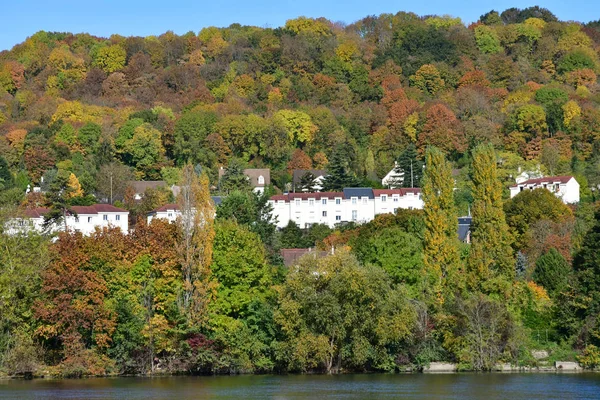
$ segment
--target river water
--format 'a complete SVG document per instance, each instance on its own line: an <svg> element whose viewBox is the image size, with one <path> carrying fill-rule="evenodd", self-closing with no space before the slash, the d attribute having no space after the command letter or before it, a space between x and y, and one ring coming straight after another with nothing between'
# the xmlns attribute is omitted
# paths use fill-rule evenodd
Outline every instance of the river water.
<svg viewBox="0 0 600 400"><path fill-rule="evenodd" d="M600 399L600 374L588 373L574 374L560 373L534 374L530 373L512 374L466 374L417 374L395 375L389 374L325 376L306 375L268 376L171 377L151 378L103 378L68 380L0 381L0 399L116 399L120 400L137 399L143 400L176 399L186 400L193 399L351 399L482 399L486 400L505 399Z"/></svg>

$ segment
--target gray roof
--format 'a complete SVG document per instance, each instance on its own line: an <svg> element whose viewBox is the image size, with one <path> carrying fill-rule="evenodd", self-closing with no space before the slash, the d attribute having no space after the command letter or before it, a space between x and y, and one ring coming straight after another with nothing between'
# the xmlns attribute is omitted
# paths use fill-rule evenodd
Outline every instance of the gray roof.
<svg viewBox="0 0 600 400"><path fill-rule="evenodd" d="M464 242L467 238L468 235L470 231L470 227L472 222L472 217L459 217L458 220L458 236L460 241Z"/></svg>
<svg viewBox="0 0 600 400"><path fill-rule="evenodd" d="M265 168L263 169L244 169L244 174L248 177L251 188L267 186L271 184L270 175L270 169ZM226 169L221 167L218 172L219 180L225 175ZM262 175L264 179L264 185L258 185L258 178Z"/></svg>
<svg viewBox="0 0 600 400"><path fill-rule="evenodd" d="M365 188L343 188L344 198L349 199L347 198L356 197L360 198L363 197L367 197L370 199L374 199L374 196L372 188L363 187Z"/></svg>

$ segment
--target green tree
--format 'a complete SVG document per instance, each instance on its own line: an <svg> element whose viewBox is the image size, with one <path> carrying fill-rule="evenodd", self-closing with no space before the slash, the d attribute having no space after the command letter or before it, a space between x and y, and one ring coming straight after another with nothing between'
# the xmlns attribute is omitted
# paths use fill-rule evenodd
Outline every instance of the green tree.
<svg viewBox="0 0 600 400"><path fill-rule="evenodd" d="M115 72L121 70L125 66L126 58L127 54L125 49L119 45L105 46L99 49L96 53L94 59L94 64L105 72L110 73Z"/></svg>
<svg viewBox="0 0 600 400"><path fill-rule="evenodd" d="M569 265L564 258L555 248L552 248L536 260L535 268L532 277L535 282L541 285L554 297L560 292L566 288L572 271Z"/></svg>
<svg viewBox="0 0 600 400"><path fill-rule="evenodd" d="M515 237L515 244L516 250L525 248L529 240L529 229L532 224L538 221L545 220L560 222L572 217L572 211L563 202L547 189L541 188L533 190L525 190L505 203L504 208L507 223Z"/></svg>
<svg viewBox="0 0 600 400"><path fill-rule="evenodd" d="M126 156L142 177L158 175L160 169L160 165L165 155L165 150L162 144L162 134L148 123L144 123L134 129L133 136L124 145L123 150Z"/></svg>
<svg viewBox="0 0 600 400"><path fill-rule="evenodd" d="M410 144L399 157L395 171L397 173L404 172L404 178L402 182L402 187L408 188L413 187L421 187L421 182L423 177L424 165L423 161L418 158L418 153L415 144Z"/></svg>
<svg viewBox="0 0 600 400"><path fill-rule="evenodd" d="M300 180L299 185L300 192L305 192L312 193L316 191L315 186L315 181L316 177L315 176L312 172L308 171L304 174L303 174Z"/></svg>
<svg viewBox="0 0 600 400"><path fill-rule="evenodd" d="M70 176L72 175L69 171L59 170L49 187L49 189L46 193L46 205L49 209L44 216L44 228L50 230L54 227L62 223L66 232L68 230L67 221L67 216L70 215L77 217L77 213L72 208L70 201L77 189L70 185Z"/></svg>
<svg viewBox="0 0 600 400"><path fill-rule="evenodd" d="M472 188L473 204L471 209L473 217L473 221L471 225L471 237L472 243L468 261L469 273L469 284L471 288L482 290L489 293L507 293L514 278L514 269L515 261L511 245L512 239L504 214L502 196L502 186L497 176L496 166L497 162L495 153L492 144L478 146L473 150L472 175Z"/></svg>
<svg viewBox="0 0 600 400"><path fill-rule="evenodd" d="M235 159L231 159L228 166L220 180L219 184L219 188L221 192L228 194L234 191L250 191L251 188L248 177L245 175L243 165L239 160Z"/></svg>
<svg viewBox="0 0 600 400"><path fill-rule="evenodd" d="M340 191L347 187L355 187L360 185L360 183L350 169L349 161L344 153L338 148L334 152L327 167L327 174L323 180L323 191Z"/></svg>
<svg viewBox="0 0 600 400"><path fill-rule="evenodd" d="M339 372L342 367L360 369L368 365L381 370L393 368L392 356L385 347L410 337L415 315L402 288L394 288L384 271L379 267L363 266L348 252L339 249L335 255L316 259L310 256L302 258L296 268L288 273L285 284L279 288L279 307L275 314L275 320L280 325L284 340L275 346L288 369L301 371L320 370L330 373Z"/></svg>
<svg viewBox="0 0 600 400"><path fill-rule="evenodd" d="M451 166L441 151L434 147L429 147L426 151L426 162L422 193L424 203L425 223L423 270L423 276L422 289L427 299L441 305L444 301L443 289L447 286L454 290L457 284L459 263L458 242L457 232L458 228L457 214L454 201L453 190L454 183Z"/></svg>
<svg viewBox="0 0 600 400"><path fill-rule="evenodd" d="M488 26L484 25L480 25L475 28L475 37L477 45L479 49L482 53L491 54L497 53L503 50L498 35L494 29Z"/></svg>

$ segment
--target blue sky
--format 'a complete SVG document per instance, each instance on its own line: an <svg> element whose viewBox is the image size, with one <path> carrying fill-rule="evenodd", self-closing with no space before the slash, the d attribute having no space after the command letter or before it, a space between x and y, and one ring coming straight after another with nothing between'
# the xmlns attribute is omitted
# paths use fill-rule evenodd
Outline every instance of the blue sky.
<svg viewBox="0 0 600 400"><path fill-rule="evenodd" d="M287 19L303 15L310 17L325 17L331 20L351 23L367 15L411 11L420 15L435 14L448 14L462 18L467 23L476 21L480 15L492 9L502 11L511 7L525 8L536 4L549 9L561 20L573 20L585 22L600 19L600 2L594 0L546 1L531 2L470 0L423 0L419 1L363 0L330 1L320 0L216 0L140 1L116 0L76 1L25 0L21 1L7 1L2 6L2 20L0 24L0 50L8 49L39 30L80 33L86 32L94 35L107 37L114 33L126 36L135 35L144 36L161 34L168 30L181 34L190 31L198 32L202 28L208 26L227 26L235 22L247 25L276 27L284 24Z"/></svg>

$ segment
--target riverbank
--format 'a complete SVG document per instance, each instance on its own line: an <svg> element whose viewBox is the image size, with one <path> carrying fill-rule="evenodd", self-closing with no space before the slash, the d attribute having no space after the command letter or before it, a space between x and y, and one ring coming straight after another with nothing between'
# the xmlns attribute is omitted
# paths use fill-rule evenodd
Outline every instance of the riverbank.
<svg viewBox="0 0 600 400"><path fill-rule="evenodd" d="M467 374L471 373L492 374L506 374L513 373L517 374L521 373L525 374L538 373L600 373L600 368L591 369L583 368L579 363L567 361L557 361L551 366L520 366L508 364L499 364L493 369L489 371L478 371L467 369L462 369L458 364L438 362L430 363L429 366L421 368L407 368L401 371L395 372L368 372L360 374L353 372L335 374L315 373L286 373L275 376L334 376L357 375L399 375L442 374ZM62 380L77 379L100 378L163 378L205 376L266 376L271 374L216 374L208 375L176 374L170 373L157 372L150 374L122 375L117 374L97 375L88 375L77 377L63 377L50 374L12 375L3 375L0 372L0 381L19 380Z"/></svg>

